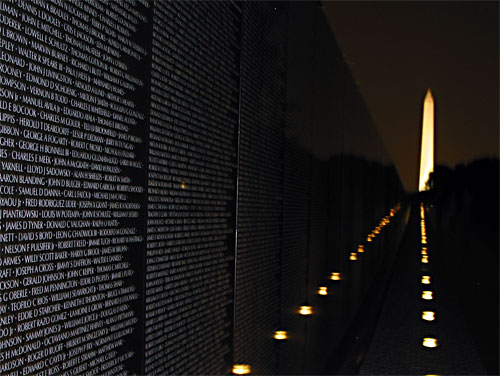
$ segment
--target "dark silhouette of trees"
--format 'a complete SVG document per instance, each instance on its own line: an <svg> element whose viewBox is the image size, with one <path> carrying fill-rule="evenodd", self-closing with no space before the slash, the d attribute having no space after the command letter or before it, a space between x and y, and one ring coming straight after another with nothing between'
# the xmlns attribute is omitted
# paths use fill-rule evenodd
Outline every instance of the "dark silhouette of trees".
<svg viewBox="0 0 500 376"><path fill-rule="evenodd" d="M499 252L499 177L500 166L498 158L487 158L456 166L453 170L446 166L437 166L429 181L431 189L426 197L434 225L436 245L441 274L457 292L456 300L460 302L468 327L476 344L487 373L498 375L499 333L499 286L498 282Z"/></svg>
<svg viewBox="0 0 500 376"><path fill-rule="evenodd" d="M500 166L498 158L486 158L473 161L467 164L461 164L452 169L448 166L438 165L430 176L429 183L432 193L434 204L437 210L441 214L446 211L453 215L469 215L474 222L493 227L498 229L499 221L499 176Z"/></svg>

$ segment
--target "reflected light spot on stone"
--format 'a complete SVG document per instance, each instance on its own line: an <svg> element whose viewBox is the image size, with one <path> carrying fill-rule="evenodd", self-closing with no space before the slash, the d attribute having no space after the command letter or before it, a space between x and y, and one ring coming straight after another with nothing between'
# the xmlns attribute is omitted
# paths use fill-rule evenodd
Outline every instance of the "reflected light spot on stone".
<svg viewBox="0 0 500 376"><path fill-rule="evenodd" d="M423 311L422 314L422 319L427 321L431 321L435 320L435 313L432 311Z"/></svg>
<svg viewBox="0 0 500 376"><path fill-rule="evenodd" d="M324 296L328 295L328 292L327 287L322 287L324 286L320 287L319 287L317 292L319 295L323 295Z"/></svg>
<svg viewBox="0 0 500 376"><path fill-rule="evenodd" d="M310 315L314 312L312 312L312 307L310 306L301 306L299 310L299 314L303 315L305 316Z"/></svg>
<svg viewBox="0 0 500 376"><path fill-rule="evenodd" d="M187 185L184 181L180 183L182 184L180 185L181 189L186 189L187 187Z"/></svg>
<svg viewBox="0 0 500 376"><path fill-rule="evenodd" d="M288 339L288 336L287 331L275 331L274 335L274 339L279 340L284 340Z"/></svg>
<svg viewBox="0 0 500 376"><path fill-rule="evenodd" d="M424 347L433 348L437 347L438 345L437 339L433 338L423 338L423 340L422 344Z"/></svg>
<svg viewBox="0 0 500 376"><path fill-rule="evenodd" d="M337 272L332 272L330 276L330 279L336 281L342 280L341 279L341 273Z"/></svg>
<svg viewBox="0 0 500 376"><path fill-rule="evenodd" d="M232 373L238 375L244 375L249 374L251 373L251 369L250 365L246 364L235 364L232 369Z"/></svg>
<svg viewBox="0 0 500 376"><path fill-rule="evenodd" d="M422 291L422 299L427 300L432 300L433 298L433 292L431 291Z"/></svg>

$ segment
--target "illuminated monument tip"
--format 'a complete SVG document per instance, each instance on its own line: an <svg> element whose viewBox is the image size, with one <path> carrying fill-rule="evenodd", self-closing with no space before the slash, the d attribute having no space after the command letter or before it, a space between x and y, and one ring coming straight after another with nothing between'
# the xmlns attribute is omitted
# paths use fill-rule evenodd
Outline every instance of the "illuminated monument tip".
<svg viewBox="0 0 500 376"><path fill-rule="evenodd" d="M422 132L420 165L419 182L419 191L423 191L426 190L426 182L428 181L429 175L433 170L434 166L434 100L430 87L427 91L424 102L423 111Z"/></svg>
<svg viewBox="0 0 500 376"><path fill-rule="evenodd" d="M432 93L431 88L428 88L428 89L426 93L425 100L428 101L433 101L433 97Z"/></svg>

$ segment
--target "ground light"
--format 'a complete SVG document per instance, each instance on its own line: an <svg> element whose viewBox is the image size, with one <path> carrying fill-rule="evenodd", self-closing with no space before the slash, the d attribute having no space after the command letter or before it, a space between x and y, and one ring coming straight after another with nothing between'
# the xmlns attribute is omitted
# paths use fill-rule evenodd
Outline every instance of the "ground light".
<svg viewBox="0 0 500 376"><path fill-rule="evenodd" d="M421 281L422 284L429 284L431 283L430 280L431 277L429 276L422 276Z"/></svg>
<svg viewBox="0 0 500 376"><path fill-rule="evenodd" d="M422 346L429 348L434 348L438 346L438 342L437 339L433 338L425 337L427 338L423 338Z"/></svg>
<svg viewBox="0 0 500 376"><path fill-rule="evenodd" d="M288 335L287 331L281 330L279 331L275 331L273 337L274 339L279 340L284 340L288 339Z"/></svg>
<svg viewBox="0 0 500 376"><path fill-rule="evenodd" d="M422 291L422 299L427 300L432 300L433 298L433 292L431 291Z"/></svg>
<svg viewBox="0 0 500 376"><path fill-rule="evenodd" d="M317 293L320 295L324 296L328 295L327 287L326 287L320 286L322 287L318 287Z"/></svg>
<svg viewBox="0 0 500 376"><path fill-rule="evenodd" d="M312 315L313 311L311 306L301 306L299 310L299 314L303 315L304 316Z"/></svg>
<svg viewBox="0 0 500 376"><path fill-rule="evenodd" d="M337 281L341 280L342 276L341 278L341 273L337 272L332 272L330 276L330 279L336 281Z"/></svg>
<svg viewBox="0 0 500 376"><path fill-rule="evenodd" d="M232 373L238 375L246 375L251 373L251 369L250 365L246 364L235 364L232 369Z"/></svg>
<svg viewBox="0 0 500 376"><path fill-rule="evenodd" d="M428 321L434 321L435 319L435 312L431 311L423 311L422 314L422 319Z"/></svg>

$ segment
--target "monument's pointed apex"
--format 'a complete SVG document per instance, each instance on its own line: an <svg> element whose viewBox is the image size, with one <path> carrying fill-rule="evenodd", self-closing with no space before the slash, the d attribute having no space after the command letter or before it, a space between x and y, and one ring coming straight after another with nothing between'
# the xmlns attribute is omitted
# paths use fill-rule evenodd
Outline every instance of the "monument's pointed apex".
<svg viewBox="0 0 500 376"><path fill-rule="evenodd" d="M432 92L430 87L429 87L426 93L425 99L428 100L428 99L433 100L433 97Z"/></svg>

